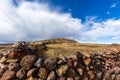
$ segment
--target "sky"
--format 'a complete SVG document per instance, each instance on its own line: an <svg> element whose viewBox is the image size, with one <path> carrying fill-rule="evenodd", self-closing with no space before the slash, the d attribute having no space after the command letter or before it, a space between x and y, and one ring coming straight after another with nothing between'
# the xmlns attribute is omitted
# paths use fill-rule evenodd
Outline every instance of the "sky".
<svg viewBox="0 0 120 80"><path fill-rule="evenodd" d="M19 41L35 41L47 39L56 38L64 38L73 39L79 42L86 43L120 43L120 0L0 0L0 43L7 43Z"/></svg>

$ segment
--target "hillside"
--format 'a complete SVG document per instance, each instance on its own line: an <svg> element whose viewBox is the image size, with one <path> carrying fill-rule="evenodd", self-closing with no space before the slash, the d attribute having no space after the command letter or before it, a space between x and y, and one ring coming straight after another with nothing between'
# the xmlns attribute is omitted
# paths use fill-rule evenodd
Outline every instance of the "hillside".
<svg viewBox="0 0 120 80"><path fill-rule="evenodd" d="M116 44L95 44L83 43L79 43L76 41L68 39L62 38L57 38L57 39L41 40L42 41L28 42L31 46L32 45L38 47L39 51L38 54L41 56L50 57L48 58L57 57L59 56L59 54L65 55L69 55L73 54L77 51L79 51L85 54L85 55L89 53L103 53L107 51L107 52L110 51L118 51L120 48L120 46ZM1 44L0 47L0 51L2 51L8 49L9 49L12 44ZM46 46L46 47L45 51L44 49L42 50L40 49L42 45Z"/></svg>

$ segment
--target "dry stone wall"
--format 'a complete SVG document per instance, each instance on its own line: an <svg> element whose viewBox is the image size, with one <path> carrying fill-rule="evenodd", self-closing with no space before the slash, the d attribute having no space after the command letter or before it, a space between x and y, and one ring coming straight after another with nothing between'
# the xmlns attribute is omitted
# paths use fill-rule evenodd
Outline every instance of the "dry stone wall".
<svg viewBox="0 0 120 80"><path fill-rule="evenodd" d="M36 55L37 48L35 46L34 48L26 43L27 42L18 42L14 44L13 45L8 51L1 53L0 56L0 80L120 80L120 54L119 50L118 52L112 51L114 52L107 52L103 54L94 54L87 56L84 55L80 52L79 51L74 55L67 57L69 56L60 56L59 58L47 59L40 57ZM43 48L45 46L44 44Z"/></svg>

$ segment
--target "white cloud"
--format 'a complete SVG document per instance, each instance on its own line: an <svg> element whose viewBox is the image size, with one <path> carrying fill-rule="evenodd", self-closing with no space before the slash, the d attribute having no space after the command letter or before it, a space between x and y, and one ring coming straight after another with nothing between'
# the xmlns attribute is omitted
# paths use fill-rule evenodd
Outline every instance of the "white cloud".
<svg viewBox="0 0 120 80"><path fill-rule="evenodd" d="M97 22L93 20L94 21L90 21L93 22L91 25L92 28L91 29L86 31L86 32L83 33L82 39L86 40L87 39L93 40L91 39L96 40L99 38L108 37L112 37L110 38L115 37L119 37L120 35L120 19L117 20L113 19L109 19L105 21L101 21ZM91 23L86 23L89 24Z"/></svg>
<svg viewBox="0 0 120 80"><path fill-rule="evenodd" d="M31 2L23 1L18 5L20 6L16 7L12 4L11 0L5 0L7 1L0 0L0 35L0 41L11 41L16 40L14 41L23 40L36 40L52 38L60 37L75 38L80 32L82 28L81 20L76 18L72 18L71 14L67 13L61 13L56 10L51 10L49 5L44 3L45 4L41 3L42 4L35 2Z"/></svg>
<svg viewBox="0 0 120 80"><path fill-rule="evenodd" d="M34 2L29 2L25 0L20 1L22 2L18 2L20 6L16 7L14 6L12 0L0 0L0 42L21 41L20 40L34 41L37 40L52 38L58 38L62 37L74 39L79 41L83 40L84 41L94 40L98 40L98 38L106 37L111 36L112 38L115 37L120 37L120 19L108 19L104 21L102 21L98 19L95 17L86 17L86 22L82 23L81 20L82 19L74 18L72 17L71 13L61 13L57 8L53 9L53 7L51 10L51 6L48 5L50 4Z"/></svg>
<svg viewBox="0 0 120 80"><path fill-rule="evenodd" d="M117 6L118 5L118 1L117 3L114 3L109 7L113 8Z"/></svg>

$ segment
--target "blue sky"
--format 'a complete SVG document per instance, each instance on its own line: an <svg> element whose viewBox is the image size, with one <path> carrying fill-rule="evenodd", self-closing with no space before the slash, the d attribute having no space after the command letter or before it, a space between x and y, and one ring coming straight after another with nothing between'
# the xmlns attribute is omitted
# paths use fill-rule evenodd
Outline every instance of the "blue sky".
<svg viewBox="0 0 120 80"><path fill-rule="evenodd" d="M114 18L118 18L120 17L119 13L120 15L120 11L117 10L120 10L120 6L119 2L120 0L89 0L91 1L87 0L73 0L75 1L71 0L50 0L49 2L54 5L56 6L60 6L62 7L64 12L68 12L70 11L73 17L76 17L81 19L84 20L86 16L98 16L99 18L106 19L116 17Z"/></svg>
<svg viewBox="0 0 120 80"><path fill-rule="evenodd" d="M63 9L60 11L65 12L69 12L73 15L71 16L75 18L81 18L79 19L85 20L86 16L96 16L100 18L106 20L104 19L115 18L120 18L120 14L119 16L120 12L119 10L120 8L120 0L98 0L100 1L96 0L90 0L92 1L84 0L73 0L75 1L71 0L37 0L38 1L41 3L47 3L53 7L60 7ZM25 1L32 1L30 2L34 1L33 2L36 0L27 0ZM15 2L18 0L12 0Z"/></svg>
<svg viewBox="0 0 120 80"><path fill-rule="evenodd" d="M32 41L48 39L53 38L67 38L74 39L80 42L89 43L120 43L120 0L73 0L25 0L0 0L0 31L1 29L0 36L0 43L6 43L10 42L23 41L23 40L28 41Z"/></svg>

